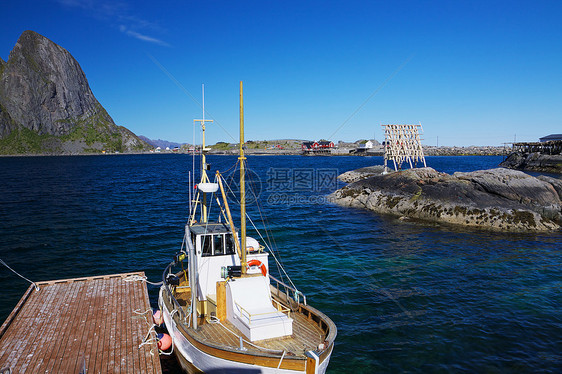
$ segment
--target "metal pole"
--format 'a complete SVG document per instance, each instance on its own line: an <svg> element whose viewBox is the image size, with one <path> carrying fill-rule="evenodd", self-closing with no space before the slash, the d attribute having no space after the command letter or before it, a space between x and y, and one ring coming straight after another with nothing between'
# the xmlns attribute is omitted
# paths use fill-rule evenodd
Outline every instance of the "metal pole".
<svg viewBox="0 0 562 374"><path fill-rule="evenodd" d="M243 97L243 84L240 80L240 140L239 149L240 171L240 194L241 216L241 228L240 232L241 248L241 258L242 274L246 274L246 217L245 194L245 171L244 142L244 120Z"/></svg>
<svg viewBox="0 0 562 374"><path fill-rule="evenodd" d="M197 320L197 277L197 265L196 252L195 245L197 244L192 242L190 234L189 225L186 225L185 229L186 241L188 247L189 259L189 282L191 293L191 303L192 325L194 329L198 329Z"/></svg>

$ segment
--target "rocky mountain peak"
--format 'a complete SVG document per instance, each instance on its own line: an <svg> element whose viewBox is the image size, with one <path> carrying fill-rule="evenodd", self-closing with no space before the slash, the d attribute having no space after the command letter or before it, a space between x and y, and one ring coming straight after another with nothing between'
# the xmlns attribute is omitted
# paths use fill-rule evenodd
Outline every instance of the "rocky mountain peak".
<svg viewBox="0 0 562 374"><path fill-rule="evenodd" d="M92 152L107 148L119 148L124 152L123 144L128 144L139 149L146 148L146 144L140 140L133 134L117 126L92 93L85 75L79 64L67 50L38 33L29 30L22 33L11 52L8 61L0 65L0 139L8 137L16 130L20 133L29 130L33 136L49 138L49 153L57 153L57 148L63 153L79 152L86 150ZM68 150L64 145L70 142L86 143ZM58 137L57 141L53 141L50 137Z"/></svg>
<svg viewBox="0 0 562 374"><path fill-rule="evenodd" d="M47 134L56 136L68 134L76 123L64 121L70 118L77 119L86 114L92 114L95 110L98 103L90 89L84 73L76 60L63 48L48 39L33 31L24 31L10 54L4 74L4 78L0 84L0 96L7 110L15 121L41 135Z"/></svg>

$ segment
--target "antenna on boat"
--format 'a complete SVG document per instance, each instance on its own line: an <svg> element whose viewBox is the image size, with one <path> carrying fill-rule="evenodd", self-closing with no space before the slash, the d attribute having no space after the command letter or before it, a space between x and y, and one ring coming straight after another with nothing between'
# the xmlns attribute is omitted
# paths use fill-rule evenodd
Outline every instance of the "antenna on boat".
<svg viewBox="0 0 562 374"><path fill-rule="evenodd" d="M246 274L246 217L245 194L245 161L246 159L244 155L244 120L243 97L243 82L240 80L240 138L239 151L240 171L240 194L241 216L241 228L240 232L241 240L241 258L242 274Z"/></svg>
<svg viewBox="0 0 562 374"><path fill-rule="evenodd" d="M203 113L202 119L194 119L194 123L198 122L201 124L202 132L201 167L201 179L200 183L210 183L206 172L208 169L208 165L206 162L206 152L211 149L206 148L205 143L205 123L208 122L212 123L214 120L205 120L205 112L204 89L204 84L202 84L202 109ZM202 222L207 222L207 199L206 192L203 192L202 213L201 218Z"/></svg>
<svg viewBox="0 0 562 374"><path fill-rule="evenodd" d="M192 194L192 175L191 171L188 172L188 176L189 194L188 192L189 200L189 211L188 222L190 221L193 207Z"/></svg>

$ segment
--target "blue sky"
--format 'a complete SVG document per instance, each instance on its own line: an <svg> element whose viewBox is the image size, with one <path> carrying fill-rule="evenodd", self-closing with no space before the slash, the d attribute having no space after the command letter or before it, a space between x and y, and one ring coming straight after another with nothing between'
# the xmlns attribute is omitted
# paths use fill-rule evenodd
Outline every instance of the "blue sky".
<svg viewBox="0 0 562 374"><path fill-rule="evenodd" d="M246 140L290 138L354 141L363 138L382 139L381 123L422 123L425 145L500 145L505 142L536 141L542 136L562 131L562 2L554 1L266 1L200 1L64 0L16 1L2 2L0 17L0 55L5 61L22 31L29 29L42 34L68 50L80 62L95 95L117 123L140 135L174 141L192 142L193 118L201 118L201 84L205 84L206 114L216 120L207 133L210 144L219 141L236 142L238 131L238 86L241 79L244 83Z"/></svg>

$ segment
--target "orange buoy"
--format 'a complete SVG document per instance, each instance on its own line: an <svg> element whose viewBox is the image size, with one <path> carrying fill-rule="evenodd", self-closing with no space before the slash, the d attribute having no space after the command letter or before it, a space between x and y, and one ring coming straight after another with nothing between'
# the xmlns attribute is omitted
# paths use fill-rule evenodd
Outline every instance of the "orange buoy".
<svg viewBox="0 0 562 374"><path fill-rule="evenodd" d="M153 315L153 323L158 326L161 326L163 323L163 318L162 314L160 310L157 310Z"/></svg>
<svg viewBox="0 0 562 374"><path fill-rule="evenodd" d="M247 266L248 264L248 267L254 266L258 266L261 270L263 276L267 276L267 269L265 265L260 261L256 259L251 259L253 260L248 261Z"/></svg>
<svg viewBox="0 0 562 374"><path fill-rule="evenodd" d="M158 348L163 351L167 350L171 347L172 343L172 341L171 336L165 333L160 333L156 335L158 340L157 344Z"/></svg>

